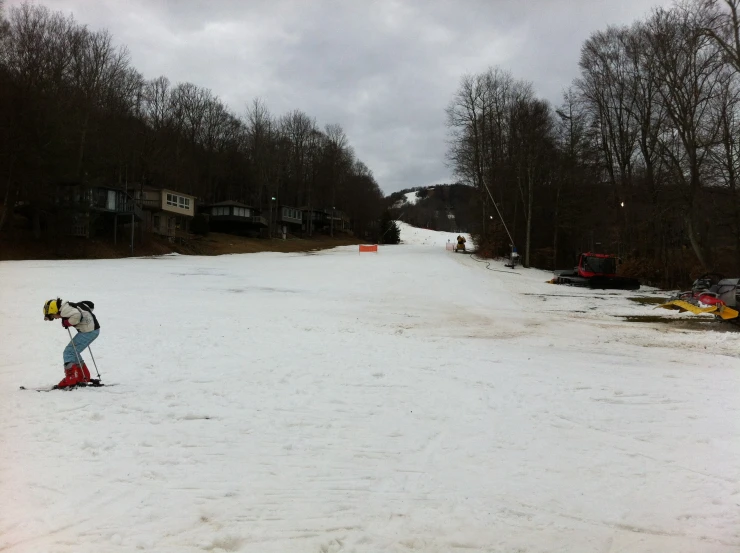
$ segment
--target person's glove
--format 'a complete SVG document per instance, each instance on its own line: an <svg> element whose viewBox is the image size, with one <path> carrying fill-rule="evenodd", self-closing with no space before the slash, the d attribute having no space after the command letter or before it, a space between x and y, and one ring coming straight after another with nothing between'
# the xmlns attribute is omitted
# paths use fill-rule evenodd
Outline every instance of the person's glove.
<svg viewBox="0 0 740 553"><path fill-rule="evenodd" d="M62 325L64 328L68 328L72 326L73 326L69 321L69 319L62 319Z"/></svg>

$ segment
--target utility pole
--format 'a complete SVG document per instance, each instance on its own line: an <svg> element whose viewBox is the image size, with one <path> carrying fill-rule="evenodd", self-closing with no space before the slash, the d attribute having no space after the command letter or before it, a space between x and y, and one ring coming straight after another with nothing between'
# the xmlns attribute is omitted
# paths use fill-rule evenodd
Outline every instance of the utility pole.
<svg viewBox="0 0 740 553"><path fill-rule="evenodd" d="M270 201L270 218L268 226L268 232L269 238L272 238L273 216L273 202L274 202L276 198L271 196Z"/></svg>

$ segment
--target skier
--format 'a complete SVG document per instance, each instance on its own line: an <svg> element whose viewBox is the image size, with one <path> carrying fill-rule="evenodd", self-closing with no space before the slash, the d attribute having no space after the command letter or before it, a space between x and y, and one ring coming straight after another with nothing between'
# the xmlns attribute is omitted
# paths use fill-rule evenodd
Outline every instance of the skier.
<svg viewBox="0 0 740 553"><path fill-rule="evenodd" d="M64 388L90 382L90 373L81 357L82 351L86 348L99 336L100 326L96 317L92 312L94 305L92 301L84 301L77 303L68 302L58 299L46 301L44 308L44 319L48 321L61 318L63 328L75 327L78 332L64 350L63 357L65 377L58 383L57 388Z"/></svg>

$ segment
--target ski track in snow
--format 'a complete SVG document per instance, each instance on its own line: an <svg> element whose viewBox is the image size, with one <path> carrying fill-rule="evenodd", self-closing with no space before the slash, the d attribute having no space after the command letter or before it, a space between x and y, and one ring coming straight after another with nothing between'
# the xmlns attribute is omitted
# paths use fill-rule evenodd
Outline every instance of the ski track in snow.
<svg viewBox="0 0 740 553"><path fill-rule="evenodd" d="M0 262L0 499L0 552L80 553L237 551L244 552L619 552L726 553L740 551L739 344L735 332L702 332L627 322L621 317L657 313L625 298L654 292L589 291L547 284L548 272L517 268L518 276L495 261L489 270L469 256L445 251L445 243L457 235L402 226L403 245L380 248L379 254L358 254L355 246L316 253L147 258L91 261ZM59 380L66 333L59 324L42 321L42 303L56 295L73 300L93 299L103 330L92 348L104 379L117 387L45 393L18 390L18 385L39 386Z"/></svg>

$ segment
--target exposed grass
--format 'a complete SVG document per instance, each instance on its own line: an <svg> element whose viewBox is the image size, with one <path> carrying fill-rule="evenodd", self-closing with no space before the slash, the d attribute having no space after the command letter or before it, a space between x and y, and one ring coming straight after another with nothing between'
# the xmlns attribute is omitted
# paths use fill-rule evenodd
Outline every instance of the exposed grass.
<svg viewBox="0 0 740 553"><path fill-rule="evenodd" d="M206 237L197 236L180 243L170 243L167 239L149 234L142 235L137 231L134 240L133 256L155 256L174 252L186 255L214 255L265 252L314 252L335 247L362 243L360 239L344 234L338 234L334 237L319 234L309 238L289 236L287 240L254 238L218 233L211 233ZM40 239L35 240L27 222L16 216L15 224L7 225L0 235L0 260L57 259L98 259L127 257L132 255L129 234L121 232L115 245L110 237L89 239L59 236L55 236L47 232Z"/></svg>
<svg viewBox="0 0 740 553"><path fill-rule="evenodd" d="M720 332L740 332L740 325L734 324L712 317L698 316L681 318L671 317L666 317L658 315L631 315L621 317L626 321L630 322L656 324L665 324L676 328L680 328L692 330L708 330Z"/></svg>
<svg viewBox="0 0 740 553"><path fill-rule="evenodd" d="M659 305L667 302L669 299L665 297L631 297L627 299L643 305Z"/></svg>
<svg viewBox="0 0 740 553"><path fill-rule="evenodd" d="M630 315L622 317L626 320L630 322L653 323L663 323L667 324L684 323L691 320L689 319L682 319L669 317L665 317L657 315ZM707 322L706 320L702 321L703 323Z"/></svg>
<svg viewBox="0 0 740 553"><path fill-rule="evenodd" d="M323 235L306 238L291 237L286 240L278 239L270 239L250 238L218 233L211 233L205 237L197 237L182 245L174 245L173 249L179 253L185 254L208 255L266 252L281 252L285 253L304 252L308 253L339 246L352 245L363 243L357 238L345 235L332 237Z"/></svg>

